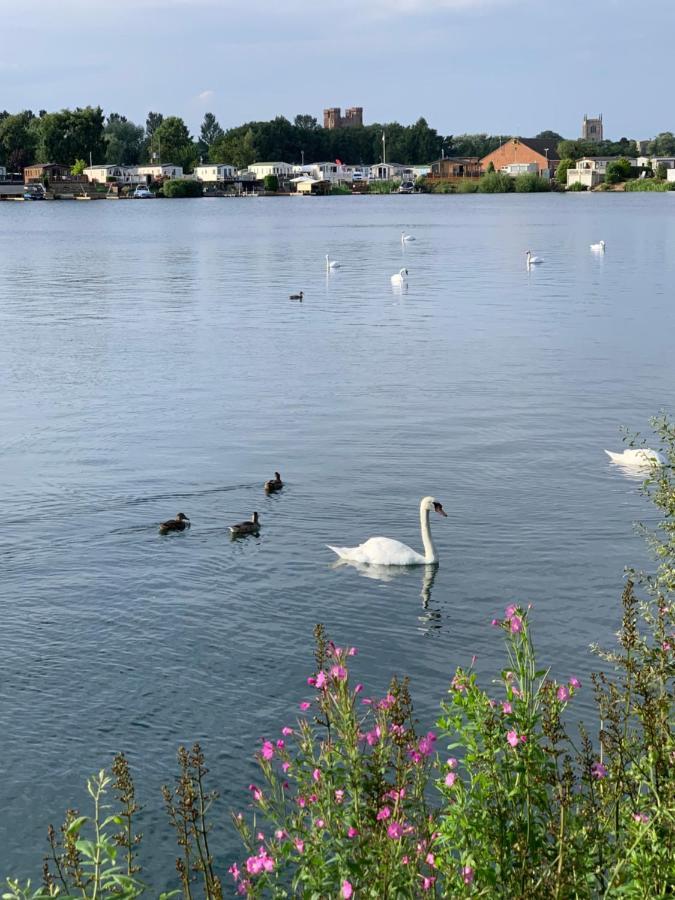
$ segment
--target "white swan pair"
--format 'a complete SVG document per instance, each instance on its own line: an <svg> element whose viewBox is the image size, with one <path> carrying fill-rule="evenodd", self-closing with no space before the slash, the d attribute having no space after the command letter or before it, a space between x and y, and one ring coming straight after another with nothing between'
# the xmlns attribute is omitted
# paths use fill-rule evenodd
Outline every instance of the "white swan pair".
<svg viewBox="0 0 675 900"><path fill-rule="evenodd" d="M396 274L391 276L391 281L392 285L397 286L404 286L407 282L408 271L407 268L403 268Z"/></svg>
<svg viewBox="0 0 675 900"><path fill-rule="evenodd" d="M345 547L327 546L342 559L353 563L380 566L398 566L431 565L438 563L438 555L430 533L429 514L432 509L442 517L447 517L441 503L430 496L422 498L420 505L420 516L422 543L425 551L423 555L397 540L381 537L373 537L357 547Z"/></svg>

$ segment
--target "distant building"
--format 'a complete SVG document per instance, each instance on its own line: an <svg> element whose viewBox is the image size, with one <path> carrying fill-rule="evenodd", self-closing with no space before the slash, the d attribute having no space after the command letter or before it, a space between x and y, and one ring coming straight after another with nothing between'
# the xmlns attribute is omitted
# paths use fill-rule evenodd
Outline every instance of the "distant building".
<svg viewBox="0 0 675 900"><path fill-rule="evenodd" d="M53 163L45 163L25 167L24 172L24 180L26 184L37 182L42 182L45 177L50 180L71 180L78 181L77 177L71 176L70 167Z"/></svg>
<svg viewBox="0 0 675 900"><path fill-rule="evenodd" d="M323 118L324 128L332 130L335 129L363 126L363 107L354 107L346 108L344 117L341 113L341 107L324 109Z"/></svg>
<svg viewBox="0 0 675 900"><path fill-rule="evenodd" d="M495 170L510 174L519 174L523 172L533 172L548 178L555 170L559 162L555 141L548 139L520 138L512 138L480 161L484 173L492 162Z"/></svg>
<svg viewBox="0 0 675 900"><path fill-rule="evenodd" d="M217 183L226 180L233 180L236 176L236 167L226 164L210 164L208 165L199 165L194 168L194 177L203 182L208 182Z"/></svg>
<svg viewBox="0 0 675 900"><path fill-rule="evenodd" d="M4 166L0 166L0 181L4 181L6 179L7 175L7 171L5 167Z"/></svg>
<svg viewBox="0 0 675 900"><path fill-rule="evenodd" d="M478 178L481 174L481 164L478 157L445 157L431 163L430 172L431 177L450 180L462 180L468 178Z"/></svg>
<svg viewBox="0 0 675 900"><path fill-rule="evenodd" d="M603 141L603 128L602 113L596 118L590 118L586 115L584 115L582 126L582 130L581 139L584 140L597 143Z"/></svg>
<svg viewBox="0 0 675 900"><path fill-rule="evenodd" d="M406 179L412 179L412 167L394 163L378 163L369 167L369 180L374 181L388 181Z"/></svg>
<svg viewBox="0 0 675 900"><path fill-rule="evenodd" d="M567 169L567 187L575 183L580 183L586 187L591 189L605 180L608 165L612 162L616 162L620 157L612 156L614 157L603 156L605 157L585 157L576 161L575 167ZM627 159L632 168L638 168L638 159Z"/></svg>
<svg viewBox="0 0 675 900"><path fill-rule="evenodd" d="M279 161L275 162L262 162L253 164L248 167L248 172L252 173L256 179L261 180L268 176L274 175L281 179L289 178L293 172L293 167L291 164Z"/></svg>

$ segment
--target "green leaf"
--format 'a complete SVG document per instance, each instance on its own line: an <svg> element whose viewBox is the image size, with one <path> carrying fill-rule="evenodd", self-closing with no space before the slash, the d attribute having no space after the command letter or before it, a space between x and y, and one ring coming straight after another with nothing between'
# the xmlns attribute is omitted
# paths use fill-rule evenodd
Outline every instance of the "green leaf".
<svg viewBox="0 0 675 900"><path fill-rule="evenodd" d="M69 826L66 833L69 835L78 834L83 825L90 819L86 816L80 816L72 821Z"/></svg>
<svg viewBox="0 0 675 900"><path fill-rule="evenodd" d="M96 855L96 845L90 840L81 839L76 842L76 849L90 859L95 859Z"/></svg>

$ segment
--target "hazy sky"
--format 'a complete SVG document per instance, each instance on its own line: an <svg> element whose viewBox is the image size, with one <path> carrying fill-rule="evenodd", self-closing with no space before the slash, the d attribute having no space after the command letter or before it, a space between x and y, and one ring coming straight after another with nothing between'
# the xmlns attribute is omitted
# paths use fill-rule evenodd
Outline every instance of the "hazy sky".
<svg viewBox="0 0 675 900"><path fill-rule="evenodd" d="M283 114L309 113L321 118L323 106L364 106L366 122L397 120L408 124L422 115L443 134L479 131L529 135L550 127L569 137L578 137L583 113L604 115L606 137L644 137L675 128L670 82L675 4L672 0L653 0L647 7L627 0L327 0L311 3L293 0L0 0L0 109L52 109L97 103L143 124L149 109L182 116L196 130L205 111L213 111L224 127Z"/></svg>

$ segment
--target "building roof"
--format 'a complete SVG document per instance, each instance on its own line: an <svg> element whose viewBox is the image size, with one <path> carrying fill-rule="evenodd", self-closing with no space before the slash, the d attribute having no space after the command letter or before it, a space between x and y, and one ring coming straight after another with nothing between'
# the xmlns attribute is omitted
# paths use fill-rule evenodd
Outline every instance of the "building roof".
<svg viewBox="0 0 675 900"><path fill-rule="evenodd" d="M557 145L552 146L550 145L556 143L550 139L527 138L519 137L514 139L543 156L546 156L546 151L548 148L548 160L558 160Z"/></svg>

